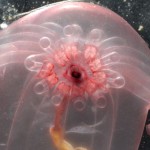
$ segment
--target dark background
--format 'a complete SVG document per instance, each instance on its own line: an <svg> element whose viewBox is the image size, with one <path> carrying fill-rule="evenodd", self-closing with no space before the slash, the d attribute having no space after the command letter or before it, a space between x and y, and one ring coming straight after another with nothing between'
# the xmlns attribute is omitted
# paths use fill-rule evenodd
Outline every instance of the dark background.
<svg viewBox="0 0 150 150"><path fill-rule="evenodd" d="M138 32L147 43L150 47L150 0L96 0L92 1L88 0L84 0L84 1L89 2L93 2L103 6L107 7L115 12L121 16ZM20 14L21 13L29 11L33 9L38 8L44 5L53 3L54 2L58 2L58 0L10 0L0 0L0 23L4 22L8 24L17 19L16 15ZM141 140L141 144L140 145L139 150L150 150L150 136L148 136L146 132L146 127L143 132L143 136ZM150 124L150 111L149 111L145 125L146 126L149 122Z"/></svg>

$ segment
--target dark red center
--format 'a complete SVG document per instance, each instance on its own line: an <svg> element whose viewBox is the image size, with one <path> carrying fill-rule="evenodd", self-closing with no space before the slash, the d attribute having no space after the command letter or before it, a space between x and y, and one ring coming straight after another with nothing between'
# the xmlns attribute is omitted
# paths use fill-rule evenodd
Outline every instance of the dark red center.
<svg viewBox="0 0 150 150"><path fill-rule="evenodd" d="M75 84L79 84L83 82L86 78L86 75L84 70L81 66L77 65L73 65L75 64L69 66L64 74L64 77Z"/></svg>
<svg viewBox="0 0 150 150"><path fill-rule="evenodd" d="M81 77L81 73L77 71L72 71L71 76L76 79L80 79Z"/></svg>

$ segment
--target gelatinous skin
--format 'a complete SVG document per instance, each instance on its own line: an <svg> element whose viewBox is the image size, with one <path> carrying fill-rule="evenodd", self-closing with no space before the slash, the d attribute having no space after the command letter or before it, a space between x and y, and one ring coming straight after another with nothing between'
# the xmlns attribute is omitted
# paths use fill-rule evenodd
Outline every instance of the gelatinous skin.
<svg viewBox="0 0 150 150"><path fill-rule="evenodd" d="M127 22L110 10L93 4L80 2L64 2L53 5L49 5L37 10L15 22L0 33L0 98L1 103L0 110L1 117L0 122L4 123L0 126L0 136L1 134L0 143L6 143L5 150L51 150L55 149L60 150L137 150L142 134L150 101L150 70L149 49L145 43L137 33L129 26Z"/></svg>
<svg viewBox="0 0 150 150"><path fill-rule="evenodd" d="M123 87L125 83L124 78L117 72L111 70L107 67L102 64L103 58L101 58L97 48L94 44L89 44L79 43L79 39L76 41L67 41L64 43L60 43L60 47L53 52L50 53L43 61L45 62L38 73L39 78L47 80L49 88L55 88L53 95L58 94L63 98L62 102L56 106L56 114L54 122L54 127L50 127L50 134L53 140L54 144L58 150L69 150L73 149L69 143L64 140L64 136L62 134L62 129L61 125L62 115L67 108L68 101L75 101L80 96L80 100L76 103L82 103L80 104L75 104L81 109L85 102L85 94L89 98L93 99L93 103L97 103L99 96L103 94L104 92L107 93L110 85L115 88L119 88ZM74 25L69 25L65 27L63 31L66 36L70 36L72 32L76 34L82 32L81 26L72 24ZM44 38L40 40L41 48L47 48L50 44L50 38ZM100 32L97 28L96 33ZM77 38L72 35L71 39L72 38ZM27 64L29 63L27 58L26 63ZM110 55L116 55L115 53ZM113 73L115 75L113 78ZM35 57L37 56L32 56Z"/></svg>

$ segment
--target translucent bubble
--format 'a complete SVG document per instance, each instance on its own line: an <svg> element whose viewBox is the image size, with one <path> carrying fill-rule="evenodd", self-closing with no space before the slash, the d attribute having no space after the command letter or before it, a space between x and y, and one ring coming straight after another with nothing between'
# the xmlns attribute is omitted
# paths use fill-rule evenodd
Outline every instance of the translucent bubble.
<svg viewBox="0 0 150 150"><path fill-rule="evenodd" d="M80 36L82 34L82 30L80 26L76 24L71 24L73 25L69 25L65 26L63 30L65 36L66 35L68 37L75 37L75 38Z"/></svg>
<svg viewBox="0 0 150 150"><path fill-rule="evenodd" d="M46 90L47 92L49 88L48 87L47 83L43 80L39 81L39 82L35 84L34 89L35 93L38 94L42 94L46 92Z"/></svg>
<svg viewBox="0 0 150 150"><path fill-rule="evenodd" d="M125 79L119 72L109 69L104 69L104 71L106 74L108 78L107 80L108 82L108 86L114 88L120 88L124 87L125 83Z"/></svg>
<svg viewBox="0 0 150 150"><path fill-rule="evenodd" d="M97 29L92 29L89 34L87 38L88 40L89 41L96 44L98 42L99 44L101 40L103 35L103 31L99 29L95 28Z"/></svg>
<svg viewBox="0 0 150 150"><path fill-rule="evenodd" d="M101 96L94 101L96 102L94 102L96 107L101 108L105 108L107 105L107 99L103 96Z"/></svg>
<svg viewBox="0 0 150 150"><path fill-rule="evenodd" d="M56 96L52 96L51 101L54 105L56 105L60 104L60 103L62 99L60 95L54 95Z"/></svg>
<svg viewBox="0 0 150 150"><path fill-rule="evenodd" d="M125 79L121 76L119 76L113 79L108 79L109 85L110 87L115 88L120 88L124 87L125 83Z"/></svg>
<svg viewBox="0 0 150 150"><path fill-rule="evenodd" d="M46 55L47 57L46 53L43 53L39 54L30 55L24 60L24 64L27 69L31 71L35 71L36 72L40 70L43 65L43 64L46 59Z"/></svg>
<svg viewBox="0 0 150 150"><path fill-rule="evenodd" d="M79 97L75 99L73 104L75 109L78 111L83 111L85 109L86 105L85 99L81 97Z"/></svg>
<svg viewBox="0 0 150 150"><path fill-rule="evenodd" d="M39 42L40 47L45 51L48 52L50 52L51 41L50 38L46 37L42 37Z"/></svg>

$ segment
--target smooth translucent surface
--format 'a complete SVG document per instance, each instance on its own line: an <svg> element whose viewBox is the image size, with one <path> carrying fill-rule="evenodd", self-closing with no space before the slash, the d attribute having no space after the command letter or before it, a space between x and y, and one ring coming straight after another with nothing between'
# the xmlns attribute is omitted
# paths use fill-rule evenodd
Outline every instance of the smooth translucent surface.
<svg viewBox="0 0 150 150"><path fill-rule="evenodd" d="M69 102L67 107L63 106L65 112L63 116L62 123L65 139L71 143L72 147L64 150L81 150L75 147L84 148L88 150L137 150L139 145L143 130L150 101L150 57L148 47L138 34L132 29L126 21L111 11L107 9L93 4L77 2L65 2L54 5L50 5L33 12L14 23L0 33L0 150L55 150L55 142L51 140L53 136L49 134L49 130L59 119L61 112L57 117L56 106L60 106L63 95L67 95Z"/></svg>

